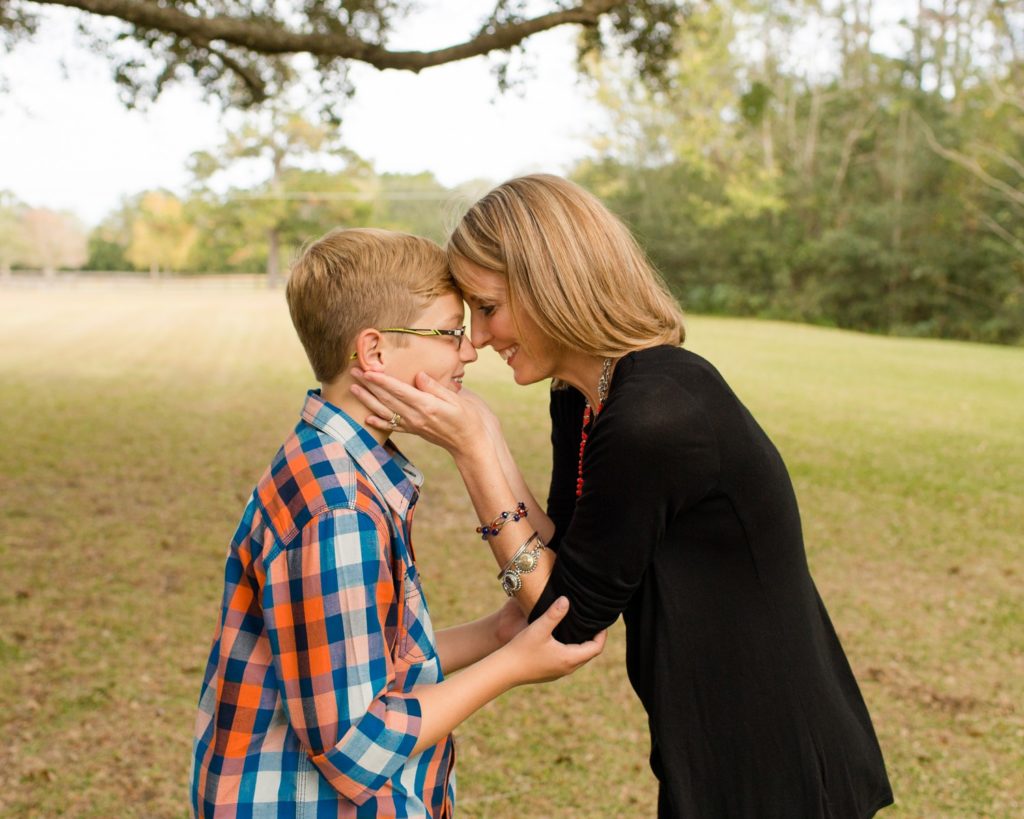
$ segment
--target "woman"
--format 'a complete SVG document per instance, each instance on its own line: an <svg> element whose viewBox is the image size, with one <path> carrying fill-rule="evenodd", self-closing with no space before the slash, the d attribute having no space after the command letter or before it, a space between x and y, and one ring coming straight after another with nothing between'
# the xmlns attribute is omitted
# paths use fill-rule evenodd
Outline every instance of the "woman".
<svg viewBox="0 0 1024 819"><path fill-rule="evenodd" d="M795 494L777 449L711 364L680 347L685 335L679 309L622 224L591 195L561 178L539 175L511 180L490 192L467 212L448 242L449 261L472 311L472 342L498 350L520 385L551 378L553 469L545 515L514 464L496 419L477 398L448 391L421 374L415 388L367 372L354 390L380 416L368 423L416 433L450 451L465 482L501 572L502 585L533 618L564 593L572 607L555 634L567 643L583 641L624 615L629 678L649 716L652 767L659 781L659 817L868 817L893 801L882 758L863 699L807 568Z"/></svg>

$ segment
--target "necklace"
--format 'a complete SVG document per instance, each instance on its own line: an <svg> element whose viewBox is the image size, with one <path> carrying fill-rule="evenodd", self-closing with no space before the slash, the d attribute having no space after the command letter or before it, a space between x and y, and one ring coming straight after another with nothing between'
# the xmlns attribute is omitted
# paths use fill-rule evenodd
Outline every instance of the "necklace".
<svg viewBox="0 0 1024 819"><path fill-rule="evenodd" d="M612 362L611 358L605 358L602 365L602 370L598 385L598 404L595 410L592 409L588 399L583 412L576 487L576 497L578 498L582 495L583 483L583 459L588 436L588 427L593 417L600 413L607 398L609 387Z"/></svg>

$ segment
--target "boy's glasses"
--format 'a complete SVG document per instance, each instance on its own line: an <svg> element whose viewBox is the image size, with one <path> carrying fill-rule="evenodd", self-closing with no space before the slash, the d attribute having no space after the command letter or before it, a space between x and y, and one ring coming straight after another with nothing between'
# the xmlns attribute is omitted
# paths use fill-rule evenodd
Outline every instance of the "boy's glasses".
<svg viewBox="0 0 1024 819"><path fill-rule="evenodd" d="M462 326L454 329L432 329L410 328L387 328L379 330L379 332L386 333L404 333L422 336L428 336L451 337L455 339L456 348L461 349L463 339L466 333L466 327Z"/></svg>
<svg viewBox="0 0 1024 819"><path fill-rule="evenodd" d="M437 337L449 337L455 339L456 350L461 350L462 344L466 334L466 327L463 326L452 329L397 328L383 328L378 331L382 333L402 333L428 337L432 336ZM357 358L357 353L353 353L350 358L353 360Z"/></svg>

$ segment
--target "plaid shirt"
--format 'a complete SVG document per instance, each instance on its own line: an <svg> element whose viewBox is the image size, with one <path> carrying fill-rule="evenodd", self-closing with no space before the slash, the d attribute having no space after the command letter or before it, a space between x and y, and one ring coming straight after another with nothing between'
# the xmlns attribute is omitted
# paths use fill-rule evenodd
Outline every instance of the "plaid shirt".
<svg viewBox="0 0 1024 819"><path fill-rule="evenodd" d="M256 817L451 816L454 802L454 746L451 736L413 757L422 711L413 687L442 680L433 629L417 575L410 539L412 516L422 476L390 443L381 448L363 427L310 391L299 423L255 488L228 552L221 616L202 686L196 723L190 787L193 813L199 817Z"/></svg>

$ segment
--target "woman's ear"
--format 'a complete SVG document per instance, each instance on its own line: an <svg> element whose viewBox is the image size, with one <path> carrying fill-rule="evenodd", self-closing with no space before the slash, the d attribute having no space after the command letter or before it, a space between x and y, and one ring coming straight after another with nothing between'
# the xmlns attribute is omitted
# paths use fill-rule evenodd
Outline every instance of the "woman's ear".
<svg viewBox="0 0 1024 819"><path fill-rule="evenodd" d="M359 367L365 371L382 371L384 367L382 356L383 352L382 335L379 331L373 328L366 328L357 335L355 346L355 357Z"/></svg>

